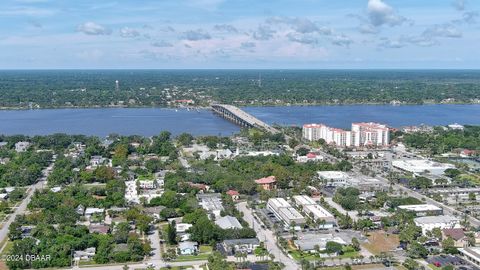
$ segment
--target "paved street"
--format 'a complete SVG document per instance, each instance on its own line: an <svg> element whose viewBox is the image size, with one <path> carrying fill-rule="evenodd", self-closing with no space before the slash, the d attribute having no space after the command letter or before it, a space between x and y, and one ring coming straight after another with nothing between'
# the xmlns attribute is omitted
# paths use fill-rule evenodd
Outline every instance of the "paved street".
<svg viewBox="0 0 480 270"><path fill-rule="evenodd" d="M3 225L3 226L0 230L0 242L3 242L7 238L10 224L15 220L16 216L25 212L28 205L31 199L31 197L37 189L42 188L45 184L48 176L50 172L53 167L54 161L43 171L43 176L39 179L37 183L28 187L27 193L25 198L9 217L7 221ZM4 250L5 244L0 248L0 252Z"/></svg>
<svg viewBox="0 0 480 270"><path fill-rule="evenodd" d="M251 209L247 208L247 202L242 202L237 204L237 208L240 212L244 213L244 220L248 223L250 227L254 228L257 234L257 238L261 241L264 241L265 245L269 252L275 256L275 260L285 264L285 269L289 270L298 269L298 265L295 260L285 255L276 244L275 237L274 233L268 229L262 229L260 224L254 219L253 214Z"/></svg>

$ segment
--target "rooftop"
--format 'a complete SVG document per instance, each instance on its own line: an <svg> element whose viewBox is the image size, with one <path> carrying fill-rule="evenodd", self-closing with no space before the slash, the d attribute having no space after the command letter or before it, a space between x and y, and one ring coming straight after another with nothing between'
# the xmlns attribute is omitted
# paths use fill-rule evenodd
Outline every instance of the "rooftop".
<svg viewBox="0 0 480 270"><path fill-rule="evenodd" d="M402 205L397 207L400 209L417 212L428 211L439 211L443 210L441 208L434 205L428 204L418 204L416 205Z"/></svg>
<svg viewBox="0 0 480 270"><path fill-rule="evenodd" d="M445 215L442 215L438 216L433 216L419 217L414 219L415 223L426 224L445 223L455 222L459 222L459 219L453 216Z"/></svg>
<svg viewBox="0 0 480 270"><path fill-rule="evenodd" d="M266 177L255 180L256 183L259 184L266 184L275 183L276 181L276 180L275 176L268 176L270 177Z"/></svg>

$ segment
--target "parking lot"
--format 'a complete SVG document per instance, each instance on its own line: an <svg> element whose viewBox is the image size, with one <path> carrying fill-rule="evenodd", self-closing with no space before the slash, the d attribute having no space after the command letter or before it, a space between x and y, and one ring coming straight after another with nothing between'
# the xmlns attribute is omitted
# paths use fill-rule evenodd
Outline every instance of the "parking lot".
<svg viewBox="0 0 480 270"><path fill-rule="evenodd" d="M480 268L474 266L470 264L461 258L456 256L450 255L441 255L439 256L434 256L427 258L427 262L437 267L443 267L447 265L452 265L456 268L454 269L463 270L480 270Z"/></svg>

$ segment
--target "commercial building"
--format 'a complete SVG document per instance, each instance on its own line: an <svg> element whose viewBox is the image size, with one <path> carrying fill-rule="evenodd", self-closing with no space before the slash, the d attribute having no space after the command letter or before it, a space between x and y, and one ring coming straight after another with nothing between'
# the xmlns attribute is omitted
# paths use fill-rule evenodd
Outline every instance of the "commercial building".
<svg viewBox="0 0 480 270"><path fill-rule="evenodd" d="M305 218L283 198L270 198L267 203L267 209L271 211L277 218L284 222L286 226L290 226L293 221L296 225L300 225L305 223Z"/></svg>
<svg viewBox="0 0 480 270"><path fill-rule="evenodd" d="M435 175L441 175L448 169L452 169L456 167L451 164L440 163L428 160L422 159L418 160L396 160L392 161L392 166L403 171L405 171L418 174L423 173L429 173Z"/></svg>
<svg viewBox="0 0 480 270"><path fill-rule="evenodd" d="M439 216L432 216L418 217L414 219L414 221L415 225L421 227L423 235L424 234L425 234L429 231L433 230L435 228L444 229L461 228L460 221L459 219L453 216L445 215L441 215Z"/></svg>
<svg viewBox="0 0 480 270"><path fill-rule="evenodd" d="M328 144L334 144L341 147L345 147L356 146L356 147L371 146L379 147L388 146L389 142L389 130L386 125L370 122L366 123L352 123L350 132L342 129L330 127L323 124L305 124L303 127L303 138L310 141L314 141L322 139Z"/></svg>
<svg viewBox="0 0 480 270"><path fill-rule="evenodd" d="M201 194L197 194L196 196L200 206L210 214L213 214L216 218L220 217L220 213L223 209L224 210L221 199L221 194L217 193L205 193Z"/></svg>
<svg viewBox="0 0 480 270"><path fill-rule="evenodd" d="M369 122L367 123L364 122L360 123L352 123L353 145L358 147L359 146L387 146L389 143L389 131L388 126L377 123Z"/></svg>
<svg viewBox="0 0 480 270"><path fill-rule="evenodd" d="M304 195L297 195L292 197L298 208L300 208L304 213L310 217L315 221L319 221L321 220L325 222L318 226L325 229L329 228L333 228L336 224L334 216L329 212L321 206L314 201L311 197Z"/></svg>
<svg viewBox="0 0 480 270"><path fill-rule="evenodd" d="M480 247L468 247L466 248L462 248L458 249L464 259L469 262L473 264L478 267L480 267Z"/></svg>
<svg viewBox="0 0 480 270"><path fill-rule="evenodd" d="M404 205L398 206L398 209L414 212L418 217L425 216L433 216L442 215L443 213L443 209L434 205L428 204L418 204L416 205Z"/></svg>
<svg viewBox="0 0 480 270"><path fill-rule="evenodd" d="M317 173L317 177L324 182L326 186L335 187L341 187L348 186L350 185L350 181L349 181L351 177L345 172L341 171L318 171Z"/></svg>

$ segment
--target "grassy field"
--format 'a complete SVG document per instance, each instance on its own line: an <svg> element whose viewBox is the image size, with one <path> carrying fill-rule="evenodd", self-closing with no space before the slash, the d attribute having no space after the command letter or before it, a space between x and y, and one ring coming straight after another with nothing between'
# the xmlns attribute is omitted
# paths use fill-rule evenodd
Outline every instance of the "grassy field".
<svg viewBox="0 0 480 270"><path fill-rule="evenodd" d="M376 255L380 254L382 252L386 252L391 251L391 250L396 248L399 244L399 240L398 235L388 234L384 231L375 231L369 233L369 237L368 238L369 242L363 245L364 247L372 253Z"/></svg>

